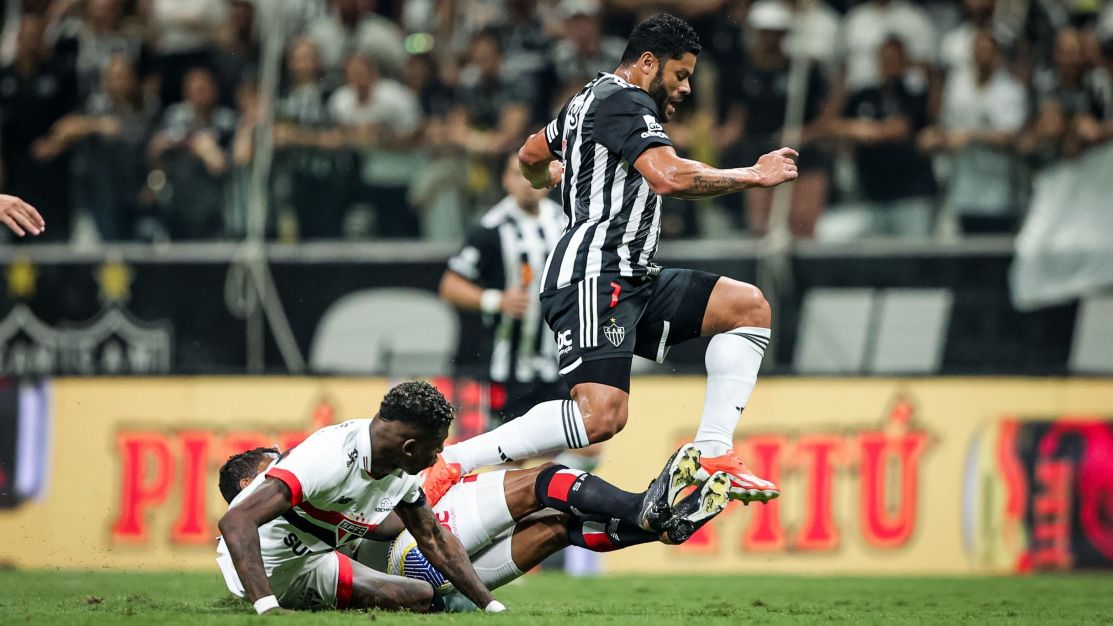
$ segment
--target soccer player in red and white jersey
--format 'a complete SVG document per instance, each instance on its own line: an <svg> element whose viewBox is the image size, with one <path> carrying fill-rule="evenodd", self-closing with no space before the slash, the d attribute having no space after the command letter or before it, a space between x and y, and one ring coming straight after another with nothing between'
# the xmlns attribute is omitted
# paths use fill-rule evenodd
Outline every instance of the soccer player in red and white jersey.
<svg viewBox="0 0 1113 626"><path fill-rule="evenodd" d="M518 577L554 553L571 544L601 553L657 540L669 544L681 544L728 505L729 475L718 471L694 491L673 504L683 489L698 483L699 450L690 443L676 452L644 493L628 493L591 474L550 463L528 470L502 470L470 475L455 483L432 509L438 522L460 539L483 583L493 589ZM362 539L339 548L346 556L375 569L424 581L446 594L453 590L451 583L425 556L416 538L392 515ZM220 469L220 487L226 500L230 500L277 456L277 450L260 448L233 456Z"/></svg>
<svg viewBox="0 0 1113 626"><path fill-rule="evenodd" d="M427 582L382 574L350 558L336 549L368 535L394 511L430 562L473 604L495 613L504 609L480 580L459 540L438 523L414 474L431 465L443 446L452 418L452 407L434 387L424 382L406 382L388 391L374 419L353 420L318 430L256 478L239 493L219 523L218 560L230 590L252 602L259 614L282 608L376 608L422 612L445 610L446 598Z"/></svg>

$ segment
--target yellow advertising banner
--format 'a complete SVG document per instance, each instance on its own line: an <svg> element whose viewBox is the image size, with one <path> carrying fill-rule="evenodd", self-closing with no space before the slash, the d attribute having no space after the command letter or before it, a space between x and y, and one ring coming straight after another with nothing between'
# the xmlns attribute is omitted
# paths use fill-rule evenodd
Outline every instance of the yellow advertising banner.
<svg viewBox="0 0 1113 626"><path fill-rule="evenodd" d="M608 571L959 573L1103 567L1113 563L1113 381L1097 379L781 379L762 379L743 416L736 448L755 472L782 485L783 498L766 505L734 505L683 547L644 546L605 555ZM18 446L20 455L42 454L44 470L22 498L0 498L0 531L6 538L0 560L21 567L152 569L212 569L216 521L225 508L217 488L217 468L229 455L260 445L291 446L324 424L373 414L389 382L381 379L293 378L170 378L162 379L59 379L44 387L38 438ZM632 387L629 424L607 447L599 474L627 490L641 490L673 450L693 436L702 406L704 381L698 377L636 378Z"/></svg>

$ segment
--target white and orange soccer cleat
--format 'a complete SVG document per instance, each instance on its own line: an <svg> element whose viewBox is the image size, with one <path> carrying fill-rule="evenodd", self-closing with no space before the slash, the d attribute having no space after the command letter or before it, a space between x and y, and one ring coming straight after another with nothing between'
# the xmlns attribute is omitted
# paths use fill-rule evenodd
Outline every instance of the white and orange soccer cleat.
<svg viewBox="0 0 1113 626"><path fill-rule="evenodd" d="M724 472L730 477L730 498L742 502L747 505L751 502L767 502L780 496L780 489L773 483L754 475L748 467L733 453L729 453L716 457L702 457L700 461L701 467L697 475L699 480L705 481L713 474L720 471Z"/></svg>
<svg viewBox="0 0 1113 626"><path fill-rule="evenodd" d="M419 476L422 480L422 489L425 495L429 507L433 507L451 487L462 479L461 465L457 463L449 463L445 461L443 454L438 454L436 462L430 467L422 471Z"/></svg>

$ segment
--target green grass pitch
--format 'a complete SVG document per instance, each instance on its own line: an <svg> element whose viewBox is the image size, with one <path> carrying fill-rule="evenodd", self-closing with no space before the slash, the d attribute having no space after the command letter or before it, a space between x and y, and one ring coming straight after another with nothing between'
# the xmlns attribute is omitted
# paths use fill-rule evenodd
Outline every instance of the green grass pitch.
<svg viewBox="0 0 1113 626"><path fill-rule="evenodd" d="M683 624L687 626L757 624L869 623L878 624L938 623L1005 624L1113 624L1113 574L1053 575L1011 578L796 577L786 576L608 576L587 580L555 575L531 575L495 593L513 612L503 615L405 615L376 612L314 613L259 617L244 603L229 597L218 573L95 573L14 570L0 572L0 624L143 624L170 625L283 623L290 624L354 624L374 621L378 624L514 624L572 626L603 624Z"/></svg>

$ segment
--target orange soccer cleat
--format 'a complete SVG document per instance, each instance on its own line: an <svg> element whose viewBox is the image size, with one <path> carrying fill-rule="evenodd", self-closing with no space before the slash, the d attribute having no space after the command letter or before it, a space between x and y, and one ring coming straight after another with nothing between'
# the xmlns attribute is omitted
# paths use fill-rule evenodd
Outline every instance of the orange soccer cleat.
<svg viewBox="0 0 1113 626"><path fill-rule="evenodd" d="M462 479L461 467L459 463L446 463L443 454L438 454L436 462L421 473L422 482L422 489L426 497L429 506L433 507L451 487Z"/></svg>
<svg viewBox="0 0 1113 626"><path fill-rule="evenodd" d="M746 504L753 502L767 502L778 497L781 491L775 484L754 475L748 467L733 453L729 453L716 457L701 457L701 468L697 478L702 481L707 480L713 473L721 471L726 473L730 479L730 497Z"/></svg>

